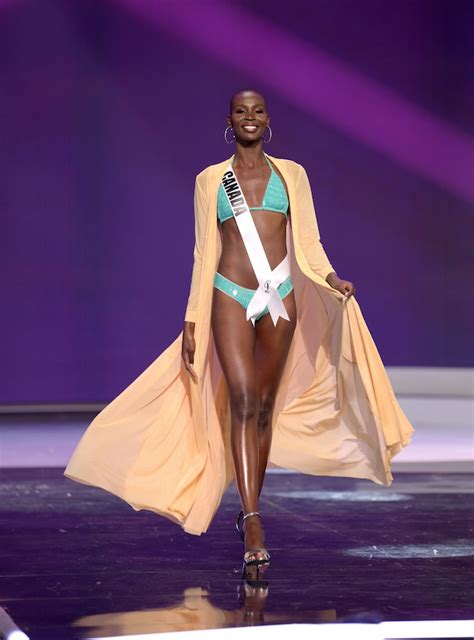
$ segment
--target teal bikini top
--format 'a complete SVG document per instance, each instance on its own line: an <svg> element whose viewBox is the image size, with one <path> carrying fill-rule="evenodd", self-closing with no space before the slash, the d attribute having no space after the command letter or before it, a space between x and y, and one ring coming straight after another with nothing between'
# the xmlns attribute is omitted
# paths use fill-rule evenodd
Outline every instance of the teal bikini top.
<svg viewBox="0 0 474 640"><path fill-rule="evenodd" d="M267 162L271 169L271 173L264 196L262 205L258 207L249 207L250 210L268 210L277 212L287 216L289 203L286 190L281 179L276 172L265 154L264 154ZM217 199L217 214L218 218L221 223L228 219L234 217L222 184L220 184Z"/></svg>

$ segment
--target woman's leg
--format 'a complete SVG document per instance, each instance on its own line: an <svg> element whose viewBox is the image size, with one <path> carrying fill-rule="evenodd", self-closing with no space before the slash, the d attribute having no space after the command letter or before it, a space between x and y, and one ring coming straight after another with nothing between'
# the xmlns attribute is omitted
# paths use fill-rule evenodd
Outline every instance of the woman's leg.
<svg viewBox="0 0 474 640"><path fill-rule="evenodd" d="M256 336L255 347L255 361L259 393L259 415L257 424L258 428L259 463L258 475L259 479L259 496L262 489L272 438L272 419L274 403L296 325L296 317L297 319L294 290L283 299L290 321L280 318L275 327L269 313L256 322L255 329Z"/></svg>
<svg viewBox="0 0 474 640"><path fill-rule="evenodd" d="M293 291L285 297L284 303L291 320L279 319L275 328L269 314L259 319L254 328L251 322L246 320L245 311L238 302L219 290L214 289L211 323L215 345L228 389L231 409L231 442L237 486L245 513L258 510L258 500L265 472L271 441L271 418L274 400L296 324L296 310ZM259 518L251 517L246 520L245 529L246 549L263 545L263 532Z"/></svg>
<svg viewBox="0 0 474 640"><path fill-rule="evenodd" d="M244 512L258 511L258 496L259 492L258 475L258 456L259 452L257 430L259 411L258 386L254 359L255 343L255 330L251 322L247 321L245 309L235 300L214 287L211 321L214 341L229 393L231 413L231 444L237 485ZM263 545L263 534L260 526L248 529L247 522L255 518L250 518L244 523L246 550Z"/></svg>

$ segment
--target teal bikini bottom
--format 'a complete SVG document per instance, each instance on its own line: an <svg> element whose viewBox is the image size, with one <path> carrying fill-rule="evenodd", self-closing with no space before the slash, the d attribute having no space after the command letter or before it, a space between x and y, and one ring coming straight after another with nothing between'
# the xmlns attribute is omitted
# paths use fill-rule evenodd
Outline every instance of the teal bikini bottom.
<svg viewBox="0 0 474 640"><path fill-rule="evenodd" d="M238 285L218 272L216 272L214 280L214 287L238 301L245 310L248 306L256 290ZM293 282L290 274L278 287L278 292L283 300L293 289ZM266 308L255 318L255 322L269 312L268 307L264 307Z"/></svg>

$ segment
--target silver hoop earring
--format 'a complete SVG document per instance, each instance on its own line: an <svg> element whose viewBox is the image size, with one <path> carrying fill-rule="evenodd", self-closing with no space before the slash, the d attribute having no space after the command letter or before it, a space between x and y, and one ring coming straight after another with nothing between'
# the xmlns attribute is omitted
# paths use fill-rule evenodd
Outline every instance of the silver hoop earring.
<svg viewBox="0 0 474 640"><path fill-rule="evenodd" d="M263 143L267 143L267 144L271 141L272 137L272 130L270 126L271 125L267 125L267 126L270 131L270 136L268 140L265 140L262 138Z"/></svg>
<svg viewBox="0 0 474 640"><path fill-rule="evenodd" d="M226 127L224 134L224 138L227 144L231 144L234 140L235 142L235 135L233 136L232 140L229 141L227 138L227 132L229 129L233 129L233 127L229 126Z"/></svg>

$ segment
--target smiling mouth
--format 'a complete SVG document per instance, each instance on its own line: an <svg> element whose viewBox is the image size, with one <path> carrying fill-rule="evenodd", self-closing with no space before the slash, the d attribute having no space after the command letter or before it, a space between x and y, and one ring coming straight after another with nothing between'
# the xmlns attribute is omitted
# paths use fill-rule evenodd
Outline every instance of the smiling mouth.
<svg viewBox="0 0 474 640"><path fill-rule="evenodd" d="M242 125L242 128L246 131L251 133L256 131L258 129L258 125Z"/></svg>

